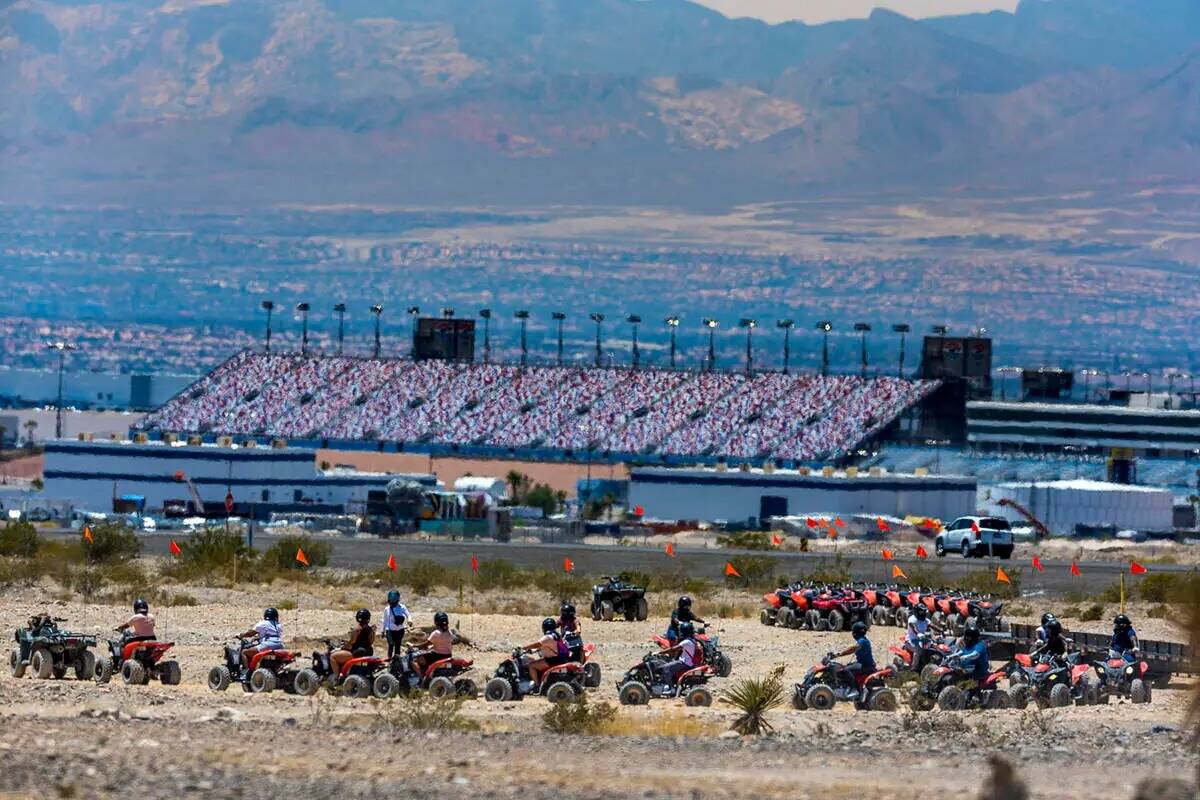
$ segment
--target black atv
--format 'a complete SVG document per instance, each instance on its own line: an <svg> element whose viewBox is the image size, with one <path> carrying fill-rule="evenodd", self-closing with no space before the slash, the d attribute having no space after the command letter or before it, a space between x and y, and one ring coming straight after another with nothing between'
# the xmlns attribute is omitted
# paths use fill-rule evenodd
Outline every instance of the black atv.
<svg viewBox="0 0 1200 800"><path fill-rule="evenodd" d="M95 655L88 649L97 645L96 636L73 633L59 629L58 624L66 619L40 615L30 618L26 627L15 630L16 647L10 653L10 667L13 677L22 677L28 667L35 678L64 678L69 668L73 668L77 680L92 680L97 665Z"/></svg>
<svg viewBox="0 0 1200 800"><path fill-rule="evenodd" d="M623 615L626 621L645 621L648 616L648 605L645 595L645 588L626 583L621 577L614 578L604 575L603 583L593 586L591 609L592 619L610 621L617 615Z"/></svg>

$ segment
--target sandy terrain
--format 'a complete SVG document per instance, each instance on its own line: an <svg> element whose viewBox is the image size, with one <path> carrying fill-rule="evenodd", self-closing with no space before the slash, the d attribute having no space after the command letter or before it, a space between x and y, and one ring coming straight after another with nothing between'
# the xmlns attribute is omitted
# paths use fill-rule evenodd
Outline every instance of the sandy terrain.
<svg viewBox="0 0 1200 800"><path fill-rule="evenodd" d="M134 687L0 677L0 745L7 767L0 771L0 793L96 796L136 793L254 795L300 790L312 796L377 796L413 790L448 797L594 797L601 792L623 797L822 797L853 792L863 796L913 798L933 792L975 792L992 751L1018 760L1037 797L1129 797L1137 780L1155 774L1189 774L1195 766L1179 728L1188 694L1182 679L1155 694L1153 704L1062 709L1044 714L1040 724L1029 712L968 712L958 715L868 714L843 705L828 714L780 709L769 716L780 735L764 742L722 737L735 713L725 706L686 711L667 700L620 713L667 724L684 716L697 718L699 737L575 737L559 741L540 731L540 715L548 705L537 698L510 704L469 703L465 713L483 726L480 733L400 732L387 722L387 703L329 698L210 692L202 682L228 635L257 621L264 605L291 600L298 608L282 612L285 636L293 646L309 650L320 636L343 635L358 604L379 605L376 591L303 589L278 585L245 592L188 587L199 605L157 609L161 637L173 639L183 670L183 685ZM789 687L823 652L846 645L847 635L767 629L751 619L729 619L714 623L735 665L734 677L765 674L773 664L786 663ZM512 646L535 638L539 617L452 613L452 618L474 645L461 650L476 661L481 682ZM651 647L646 640L665 620L643 623L584 623L606 674L597 698L615 702L615 679ZM102 634L124 615L126 608L57 602L47 606L73 629ZM42 606L37 590L11 590L0 599L1 616L11 628ZM432 597L409 603L419 623L426 623L434 607L454 607L458 597ZM900 634L897 629L876 629L872 637L878 654ZM1146 620L1143 636L1169 636L1166 623Z"/></svg>

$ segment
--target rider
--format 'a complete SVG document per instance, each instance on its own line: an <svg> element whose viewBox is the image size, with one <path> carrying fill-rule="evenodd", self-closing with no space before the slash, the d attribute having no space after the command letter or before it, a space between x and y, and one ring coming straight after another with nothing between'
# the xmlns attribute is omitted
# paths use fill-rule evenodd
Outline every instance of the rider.
<svg viewBox="0 0 1200 800"><path fill-rule="evenodd" d="M542 676L546 670L566 662L565 644L558 632L558 621L553 618L547 617L542 621L542 636L536 641L521 648L524 652L532 652L537 651L538 657L530 662L528 667L531 679L536 686L541 684Z"/></svg>
<svg viewBox="0 0 1200 800"><path fill-rule="evenodd" d="M414 668L423 673L428 664L452 657L452 649L455 639L454 633L450 631L448 614L442 611L434 613L434 629L428 633L425 640L419 647L424 650L413 658Z"/></svg>
<svg viewBox="0 0 1200 800"><path fill-rule="evenodd" d="M282 634L282 628L279 621L279 611L272 607L264 610L263 619L251 629L241 634L240 638L249 639L256 636L257 644L253 644L242 650L242 661L243 669L247 668L254 654L260 652L283 649Z"/></svg>
<svg viewBox="0 0 1200 800"><path fill-rule="evenodd" d="M854 644L840 653L830 654L837 657L855 656L855 661L847 664L844 668L845 672L856 678L862 675L868 675L875 672L877 668L873 655L872 645L866 635L868 626L860 620L854 623L851 628L851 634L854 639Z"/></svg>
<svg viewBox="0 0 1200 800"><path fill-rule="evenodd" d="M581 633L581 627L577 617L576 607L571 603L565 601L560 608L560 617L557 623L557 627L564 636L568 633Z"/></svg>
<svg viewBox="0 0 1200 800"><path fill-rule="evenodd" d="M1055 620L1055 616L1052 612L1047 612L1042 615L1040 622L1040 626L1036 632L1037 642L1042 643L1046 641L1048 637L1047 632L1047 626L1050 621Z"/></svg>
<svg viewBox="0 0 1200 800"><path fill-rule="evenodd" d="M1110 643L1110 658L1122 658L1128 661L1134 661L1140 649L1140 642L1129 617L1125 613L1120 613L1114 619L1113 637Z"/></svg>
<svg viewBox="0 0 1200 800"><path fill-rule="evenodd" d="M702 663L703 655L703 650L700 644L695 640L695 625L689 620L679 622L676 629L677 635L677 642L671 647L659 652L658 657L672 659L661 664L659 668L660 673L668 684L674 685L682 673L698 666Z"/></svg>
<svg viewBox="0 0 1200 800"><path fill-rule="evenodd" d="M149 612L148 602L140 598L133 602L133 615L125 622L115 628L116 632L121 632L123 642L127 643L137 641L151 641L155 639L155 619Z"/></svg>
<svg viewBox="0 0 1200 800"><path fill-rule="evenodd" d="M962 648L953 653L950 657L958 659L958 666L960 671L978 682L985 680L990 673L990 664L987 646L981 637L979 629L974 625L968 625L962 632Z"/></svg>
<svg viewBox="0 0 1200 800"><path fill-rule="evenodd" d="M913 656L912 666L914 670L920 669L923 665L918 662L918 657L921 653L923 644L922 639L926 637L931 629L936 633L941 633L942 629L928 619L928 609L922 605L916 605L912 610L907 622L904 646Z"/></svg>
<svg viewBox="0 0 1200 800"><path fill-rule="evenodd" d="M1062 623L1052 616L1044 626L1046 638L1033 648L1030 654L1031 656L1043 653L1047 653L1056 658L1061 658L1066 655L1068 648L1068 642L1062 634Z"/></svg>
<svg viewBox="0 0 1200 800"><path fill-rule="evenodd" d="M688 622L695 624L706 624L704 620L695 615L692 609L692 599L687 595L678 597L676 608L672 612L670 621L665 638L674 644L679 637L678 629L681 623Z"/></svg>
<svg viewBox="0 0 1200 800"><path fill-rule="evenodd" d="M373 645L375 641L375 633L374 628L371 624L371 614L366 608L357 610L355 617L356 626L352 628L342 648L331 653L330 657L332 668L335 674L340 674L344 664L354 658L364 657L373 655Z"/></svg>
<svg viewBox="0 0 1200 800"><path fill-rule="evenodd" d="M385 634L387 641L389 659L400 653L405 631L405 626L409 613L407 609L400 601L400 593L396 590L390 590L387 595L387 604L383 613L381 629Z"/></svg>

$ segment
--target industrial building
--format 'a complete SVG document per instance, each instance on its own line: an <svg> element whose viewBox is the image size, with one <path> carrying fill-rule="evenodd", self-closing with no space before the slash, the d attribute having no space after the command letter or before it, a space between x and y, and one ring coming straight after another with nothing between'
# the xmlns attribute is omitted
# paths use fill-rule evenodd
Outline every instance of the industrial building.
<svg viewBox="0 0 1200 800"><path fill-rule="evenodd" d="M1170 490L1082 479L1042 482L1015 482L998 484L988 490L989 514L1011 518L1015 525L1024 521L1012 514L1013 504L1018 504L1043 523L1054 534L1073 535L1091 529L1154 531L1170 531L1174 525L1174 498Z"/></svg>
<svg viewBox="0 0 1200 800"><path fill-rule="evenodd" d="M918 516L951 519L976 511L977 481L971 477L918 474L824 470L820 472L801 470L642 467L631 470L629 497L630 507L642 506L648 518L668 520L745 521L753 525L765 519L816 510L847 515L866 514L897 517Z"/></svg>
<svg viewBox="0 0 1200 800"><path fill-rule="evenodd" d="M1137 455L1156 457L1169 455L1191 457L1200 451L1200 411L1106 405L1089 405L1054 403L1021 403L982 401L966 403L967 440L974 446L1004 450L1071 450L1101 453L1110 448L1125 448Z"/></svg>

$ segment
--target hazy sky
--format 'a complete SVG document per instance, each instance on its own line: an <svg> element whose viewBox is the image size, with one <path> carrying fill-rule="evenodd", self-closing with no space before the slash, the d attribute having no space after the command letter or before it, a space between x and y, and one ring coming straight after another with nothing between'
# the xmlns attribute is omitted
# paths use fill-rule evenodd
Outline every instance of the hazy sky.
<svg viewBox="0 0 1200 800"><path fill-rule="evenodd" d="M921 17L974 12L1001 9L1011 11L1015 9L1018 0L695 0L730 17L756 17L771 22L799 19L811 23L867 16L873 8L882 6L912 17Z"/></svg>

